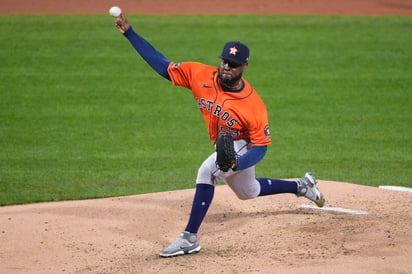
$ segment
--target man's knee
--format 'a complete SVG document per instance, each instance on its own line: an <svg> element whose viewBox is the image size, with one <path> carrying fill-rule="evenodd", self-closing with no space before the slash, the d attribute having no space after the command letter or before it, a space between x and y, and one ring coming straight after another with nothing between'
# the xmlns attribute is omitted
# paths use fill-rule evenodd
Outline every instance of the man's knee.
<svg viewBox="0 0 412 274"><path fill-rule="evenodd" d="M258 196L258 192L257 194L255 190L254 192L235 192L235 193L240 200L247 200L256 198Z"/></svg>

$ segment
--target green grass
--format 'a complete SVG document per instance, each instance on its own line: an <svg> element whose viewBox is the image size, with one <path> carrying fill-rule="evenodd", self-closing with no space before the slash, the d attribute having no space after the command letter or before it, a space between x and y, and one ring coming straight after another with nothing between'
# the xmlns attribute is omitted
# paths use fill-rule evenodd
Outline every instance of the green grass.
<svg viewBox="0 0 412 274"><path fill-rule="evenodd" d="M189 90L172 86L151 70L113 26L113 19L105 15L0 15L0 205L47 201L103 197L192 188L198 167L213 149L200 114ZM247 43L251 49L251 62L245 76L253 84L267 104L273 142L266 157L257 167L257 176L284 178L298 177L310 169L321 179L342 181L375 186L386 184L412 187L412 129L412 50L412 17L274 16L222 16L177 15L163 16L129 15L129 19L136 29L172 61L198 61L217 66L217 57L225 41L237 39Z"/></svg>

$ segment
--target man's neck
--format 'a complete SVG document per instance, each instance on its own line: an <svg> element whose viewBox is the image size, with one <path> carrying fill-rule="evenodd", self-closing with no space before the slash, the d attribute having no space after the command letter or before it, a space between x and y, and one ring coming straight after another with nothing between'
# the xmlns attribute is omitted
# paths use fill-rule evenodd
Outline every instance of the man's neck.
<svg viewBox="0 0 412 274"><path fill-rule="evenodd" d="M237 92L242 90L244 86L244 83L242 79L239 79L239 80L236 84L232 85L227 85L220 81L220 84L223 90L226 91L233 92Z"/></svg>

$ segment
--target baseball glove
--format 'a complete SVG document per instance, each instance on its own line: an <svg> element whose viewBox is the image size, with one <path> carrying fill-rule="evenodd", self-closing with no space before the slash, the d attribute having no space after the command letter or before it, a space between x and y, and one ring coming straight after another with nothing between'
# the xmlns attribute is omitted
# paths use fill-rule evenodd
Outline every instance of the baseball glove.
<svg viewBox="0 0 412 274"><path fill-rule="evenodd" d="M231 169L235 168L237 164L238 156L236 152L235 152L233 140L231 135L229 134L220 134L217 136L216 143L216 151L217 153L216 164L219 168L221 170L225 172L229 171Z"/></svg>

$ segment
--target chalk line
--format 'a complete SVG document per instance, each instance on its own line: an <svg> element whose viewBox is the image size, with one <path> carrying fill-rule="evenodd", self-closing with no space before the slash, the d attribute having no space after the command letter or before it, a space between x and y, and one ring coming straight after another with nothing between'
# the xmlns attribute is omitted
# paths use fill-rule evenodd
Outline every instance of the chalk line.
<svg viewBox="0 0 412 274"><path fill-rule="evenodd" d="M298 207L306 208L315 209L321 210L338 212L343 213L354 214L358 215L362 215L369 214L365 211L357 210L343 208L337 207L324 207L320 208L313 205L303 204Z"/></svg>
<svg viewBox="0 0 412 274"><path fill-rule="evenodd" d="M379 188L384 189L399 191L408 192L412 192L412 188L397 186L382 185L380 186L379 187Z"/></svg>

